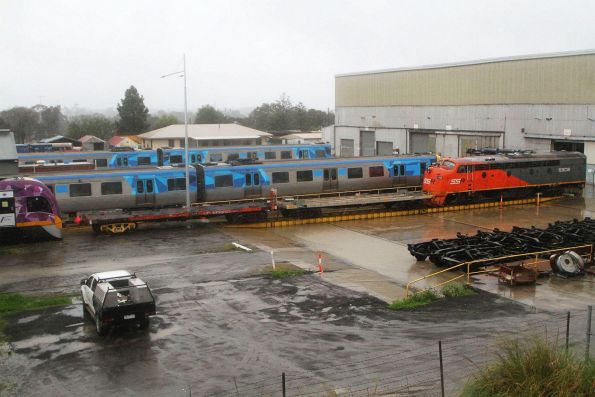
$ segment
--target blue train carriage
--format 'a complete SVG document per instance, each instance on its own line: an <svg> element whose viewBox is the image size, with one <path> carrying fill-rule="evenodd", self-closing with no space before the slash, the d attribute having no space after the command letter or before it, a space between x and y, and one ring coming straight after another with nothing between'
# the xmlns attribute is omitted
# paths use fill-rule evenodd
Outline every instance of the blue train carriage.
<svg viewBox="0 0 595 397"><path fill-rule="evenodd" d="M55 174L38 176L37 179L44 183L53 191L63 213L71 214L81 211L116 209L153 208L181 205L185 202L185 195L186 185L184 168L176 167L159 168L81 172L74 174ZM190 168L190 190L192 198L196 197L196 169Z"/></svg>
<svg viewBox="0 0 595 397"><path fill-rule="evenodd" d="M199 185L197 189L197 201L217 201L269 196L271 188L276 188L279 196L303 195L337 191L350 191L420 185L425 171L436 160L435 156L390 156L331 159L321 159L306 161L271 162L266 164L201 166L197 167Z"/></svg>
<svg viewBox="0 0 595 397"><path fill-rule="evenodd" d="M38 153L19 153L19 165L32 165L40 161L53 164L92 163L96 169L121 168L129 168L172 165L184 163L185 152L183 148L177 149L166 149L131 151L115 152L100 151L94 152L60 152ZM189 148L190 164L214 162L230 162L235 160L250 159L261 161L267 161L300 159L331 158L331 149L330 144L304 144L302 145L278 145L231 147Z"/></svg>

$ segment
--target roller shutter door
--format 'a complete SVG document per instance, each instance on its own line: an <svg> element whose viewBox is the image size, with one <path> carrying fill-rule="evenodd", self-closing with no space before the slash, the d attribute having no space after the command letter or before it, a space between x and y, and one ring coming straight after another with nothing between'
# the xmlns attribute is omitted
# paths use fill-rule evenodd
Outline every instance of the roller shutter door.
<svg viewBox="0 0 595 397"><path fill-rule="evenodd" d="M355 156L354 147L354 140L352 139L341 139L340 142L340 149L339 156L344 157L353 157Z"/></svg>
<svg viewBox="0 0 595 397"><path fill-rule="evenodd" d="M375 156L375 131L360 131L360 156Z"/></svg>
<svg viewBox="0 0 595 397"><path fill-rule="evenodd" d="M383 141L377 141L376 144L376 152L378 156L388 156L392 155L393 149L393 142Z"/></svg>
<svg viewBox="0 0 595 397"><path fill-rule="evenodd" d="M436 134L420 133L410 133L410 153L419 153L436 152Z"/></svg>

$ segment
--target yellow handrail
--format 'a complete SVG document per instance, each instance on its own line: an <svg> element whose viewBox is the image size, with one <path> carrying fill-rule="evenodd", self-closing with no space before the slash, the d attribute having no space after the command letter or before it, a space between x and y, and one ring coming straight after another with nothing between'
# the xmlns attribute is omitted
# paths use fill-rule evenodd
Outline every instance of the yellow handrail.
<svg viewBox="0 0 595 397"><path fill-rule="evenodd" d="M495 270L470 271L472 265L480 263L505 260L507 259L527 257L528 255L536 257L534 263L538 262L538 258L540 255L562 251L590 248L590 250L587 256L589 261L593 260L594 247L593 243L584 245L547 250L520 254L509 255L500 257L480 259L461 263L450 267L413 280L406 284L406 297L409 297L411 286L420 281L431 278L443 273L466 266L466 272L457 276L426 289L417 292L421 292L447 284L466 276L466 283L471 285L470 275L493 272Z"/></svg>

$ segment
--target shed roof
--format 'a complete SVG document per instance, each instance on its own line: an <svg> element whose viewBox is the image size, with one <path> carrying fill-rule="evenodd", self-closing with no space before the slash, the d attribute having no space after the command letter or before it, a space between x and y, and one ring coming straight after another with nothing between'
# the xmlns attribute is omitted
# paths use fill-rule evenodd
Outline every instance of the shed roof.
<svg viewBox="0 0 595 397"><path fill-rule="evenodd" d="M305 132L303 133L294 133L282 136L279 138L290 139L297 139L316 140L321 140L322 138L322 133L320 132Z"/></svg>
<svg viewBox="0 0 595 397"><path fill-rule="evenodd" d="M58 135L53 137L41 139L40 142L43 143L62 143L66 142L68 143L79 144L80 146L81 142L77 140L60 135Z"/></svg>
<svg viewBox="0 0 595 397"><path fill-rule="evenodd" d="M230 124L188 124L188 137L197 140L220 139L244 139L257 138L271 136L271 134L237 124L232 123ZM184 138L185 134L184 124L175 124L151 131L138 135L140 137L147 140L156 139L175 139Z"/></svg>
<svg viewBox="0 0 595 397"><path fill-rule="evenodd" d="M95 136L91 135L86 135L78 139L81 143L92 142L105 142L105 141Z"/></svg>

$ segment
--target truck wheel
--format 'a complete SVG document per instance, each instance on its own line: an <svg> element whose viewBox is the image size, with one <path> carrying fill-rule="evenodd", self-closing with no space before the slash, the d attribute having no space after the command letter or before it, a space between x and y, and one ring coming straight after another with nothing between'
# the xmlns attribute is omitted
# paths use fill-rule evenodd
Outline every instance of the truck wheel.
<svg viewBox="0 0 595 397"><path fill-rule="evenodd" d="M149 325L149 318L140 320L139 324L139 328L145 330L143 329L147 329Z"/></svg>
<svg viewBox="0 0 595 397"><path fill-rule="evenodd" d="M98 318L100 317L96 317L95 322L96 326L96 330L98 334L98 335L102 336L106 334L107 330L107 328L102 321Z"/></svg>

